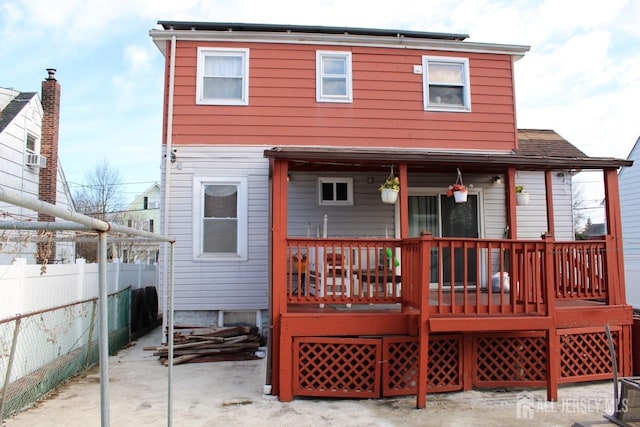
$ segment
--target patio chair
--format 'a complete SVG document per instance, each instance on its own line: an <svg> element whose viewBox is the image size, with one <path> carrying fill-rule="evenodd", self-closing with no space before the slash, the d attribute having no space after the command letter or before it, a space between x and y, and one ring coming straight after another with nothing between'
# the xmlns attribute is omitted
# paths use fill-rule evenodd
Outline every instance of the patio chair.
<svg viewBox="0 0 640 427"><path fill-rule="evenodd" d="M337 296L340 295L351 296L351 272L348 255L337 251L327 251L323 248L317 248L318 253L313 253L309 261L309 275L315 281L318 291L320 297L333 295ZM324 303L319 305L323 307Z"/></svg>

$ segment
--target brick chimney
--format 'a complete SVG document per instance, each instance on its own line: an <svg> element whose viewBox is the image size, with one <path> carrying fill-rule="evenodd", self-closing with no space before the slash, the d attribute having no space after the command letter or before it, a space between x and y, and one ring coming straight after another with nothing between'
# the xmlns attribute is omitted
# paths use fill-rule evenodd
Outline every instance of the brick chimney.
<svg viewBox="0 0 640 427"><path fill-rule="evenodd" d="M57 180L58 150L60 108L60 97L61 89L60 85L55 78L56 69L47 68L48 76L42 83L42 104L44 113L42 121L41 152L47 159L47 167L40 169L39 180L39 199L52 204L56 204ZM54 218L48 215L40 214L39 221L54 221Z"/></svg>
<svg viewBox="0 0 640 427"><path fill-rule="evenodd" d="M39 170L39 199L52 204L56 204L57 184L58 148L61 88L55 77L56 69L47 68L48 76L42 83L42 90L41 97L43 112L40 153L47 158L46 167ZM54 260L56 256L56 246L54 241L46 243L38 243L37 262L44 264ZM51 222L55 221L55 217L42 213L38 213L38 221Z"/></svg>

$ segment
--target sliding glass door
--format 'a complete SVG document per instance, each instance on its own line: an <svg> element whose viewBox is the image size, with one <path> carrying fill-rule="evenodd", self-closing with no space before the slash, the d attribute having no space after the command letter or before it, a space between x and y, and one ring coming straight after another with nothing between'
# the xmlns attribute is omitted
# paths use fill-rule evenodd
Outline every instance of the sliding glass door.
<svg viewBox="0 0 640 427"><path fill-rule="evenodd" d="M457 237L478 238L480 234L479 210L479 199L478 194L469 194L466 203L455 203L454 199L443 194L424 192L409 195L409 228L411 237L416 237L425 232L429 232L435 237ZM446 248L442 251L442 262L440 266L437 249L432 251L432 259L431 282L436 284L441 275L444 284L453 285L461 285L465 280L464 274L465 268L465 252L462 248L454 249L453 254L450 249ZM466 280L469 285L476 285L476 276L477 258L475 249L466 249L467 276Z"/></svg>

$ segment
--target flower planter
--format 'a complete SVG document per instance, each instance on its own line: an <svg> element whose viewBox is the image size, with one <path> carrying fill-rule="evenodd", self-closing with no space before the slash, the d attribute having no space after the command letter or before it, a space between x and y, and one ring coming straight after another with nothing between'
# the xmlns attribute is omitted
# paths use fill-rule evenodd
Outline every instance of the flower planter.
<svg viewBox="0 0 640 427"><path fill-rule="evenodd" d="M454 199L456 203L463 203L467 202L468 191L454 191L453 193Z"/></svg>
<svg viewBox="0 0 640 427"><path fill-rule="evenodd" d="M516 196L516 204L519 205L528 205L529 203L529 193L517 193Z"/></svg>
<svg viewBox="0 0 640 427"><path fill-rule="evenodd" d="M395 204L397 201L399 192L398 190L390 189L386 189L386 188L381 190L381 198L383 203L390 204Z"/></svg>

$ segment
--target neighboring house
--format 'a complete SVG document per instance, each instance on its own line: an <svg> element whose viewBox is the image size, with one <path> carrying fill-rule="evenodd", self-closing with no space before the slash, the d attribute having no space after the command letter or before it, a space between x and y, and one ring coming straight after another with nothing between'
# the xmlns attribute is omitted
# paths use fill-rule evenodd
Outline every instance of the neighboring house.
<svg viewBox="0 0 640 427"><path fill-rule="evenodd" d="M622 168L619 175L620 189L620 199L624 236L624 259L627 300L635 309L640 310L640 200L635 194L635 188L640 188L640 166L637 164L640 159L640 137L638 139L626 159L634 161L634 165L629 167Z"/></svg>
<svg viewBox="0 0 640 427"><path fill-rule="evenodd" d="M134 200L126 209L122 217L121 222L126 226L154 233L160 233L160 201L161 197L159 184L155 183L142 193L136 196ZM120 257L123 262L139 262L148 264L152 264L158 262L159 252L159 244L156 242L147 242L133 241L119 244L120 250Z"/></svg>
<svg viewBox="0 0 640 427"><path fill-rule="evenodd" d="M36 92L20 92L12 89L0 88L0 181L6 189L37 198L70 210L74 210L71 194L58 157L58 136L60 109L60 86L54 77L55 70L50 69L47 79L42 82L42 99ZM45 243L39 245L32 243L30 237L32 233L2 231L0 263L9 264L16 258L26 258L30 264L37 261L38 253L45 258L48 263L66 263L75 261L75 250L72 242L59 242L54 245ZM39 215L33 211L0 202L1 221L54 221L52 217Z"/></svg>
<svg viewBox="0 0 640 427"><path fill-rule="evenodd" d="M629 374L631 311L624 301L617 169L632 164L624 159L590 158L552 130L517 130L514 93L514 64L529 47L469 42L466 35L390 30L278 25L181 22L159 22L162 28L149 33L166 58L163 150L166 155L162 173L163 233L175 236L175 305L177 321L221 322L220 313L247 311L267 316L270 340L267 382L282 401L298 396L373 397L414 394L423 408L427 392L501 386L546 386L549 399L557 400L558 384L612 377L604 323L612 325L621 373ZM607 194L608 239L588 242L574 242L570 174L585 169L602 170ZM399 200L391 205L381 202L380 184L393 177L400 178ZM466 202L457 204L447 192L454 183L467 185Z"/></svg>
<svg viewBox="0 0 640 427"><path fill-rule="evenodd" d="M606 223L592 223L587 225L584 230L583 235L586 240L601 240L605 238L606 234Z"/></svg>

